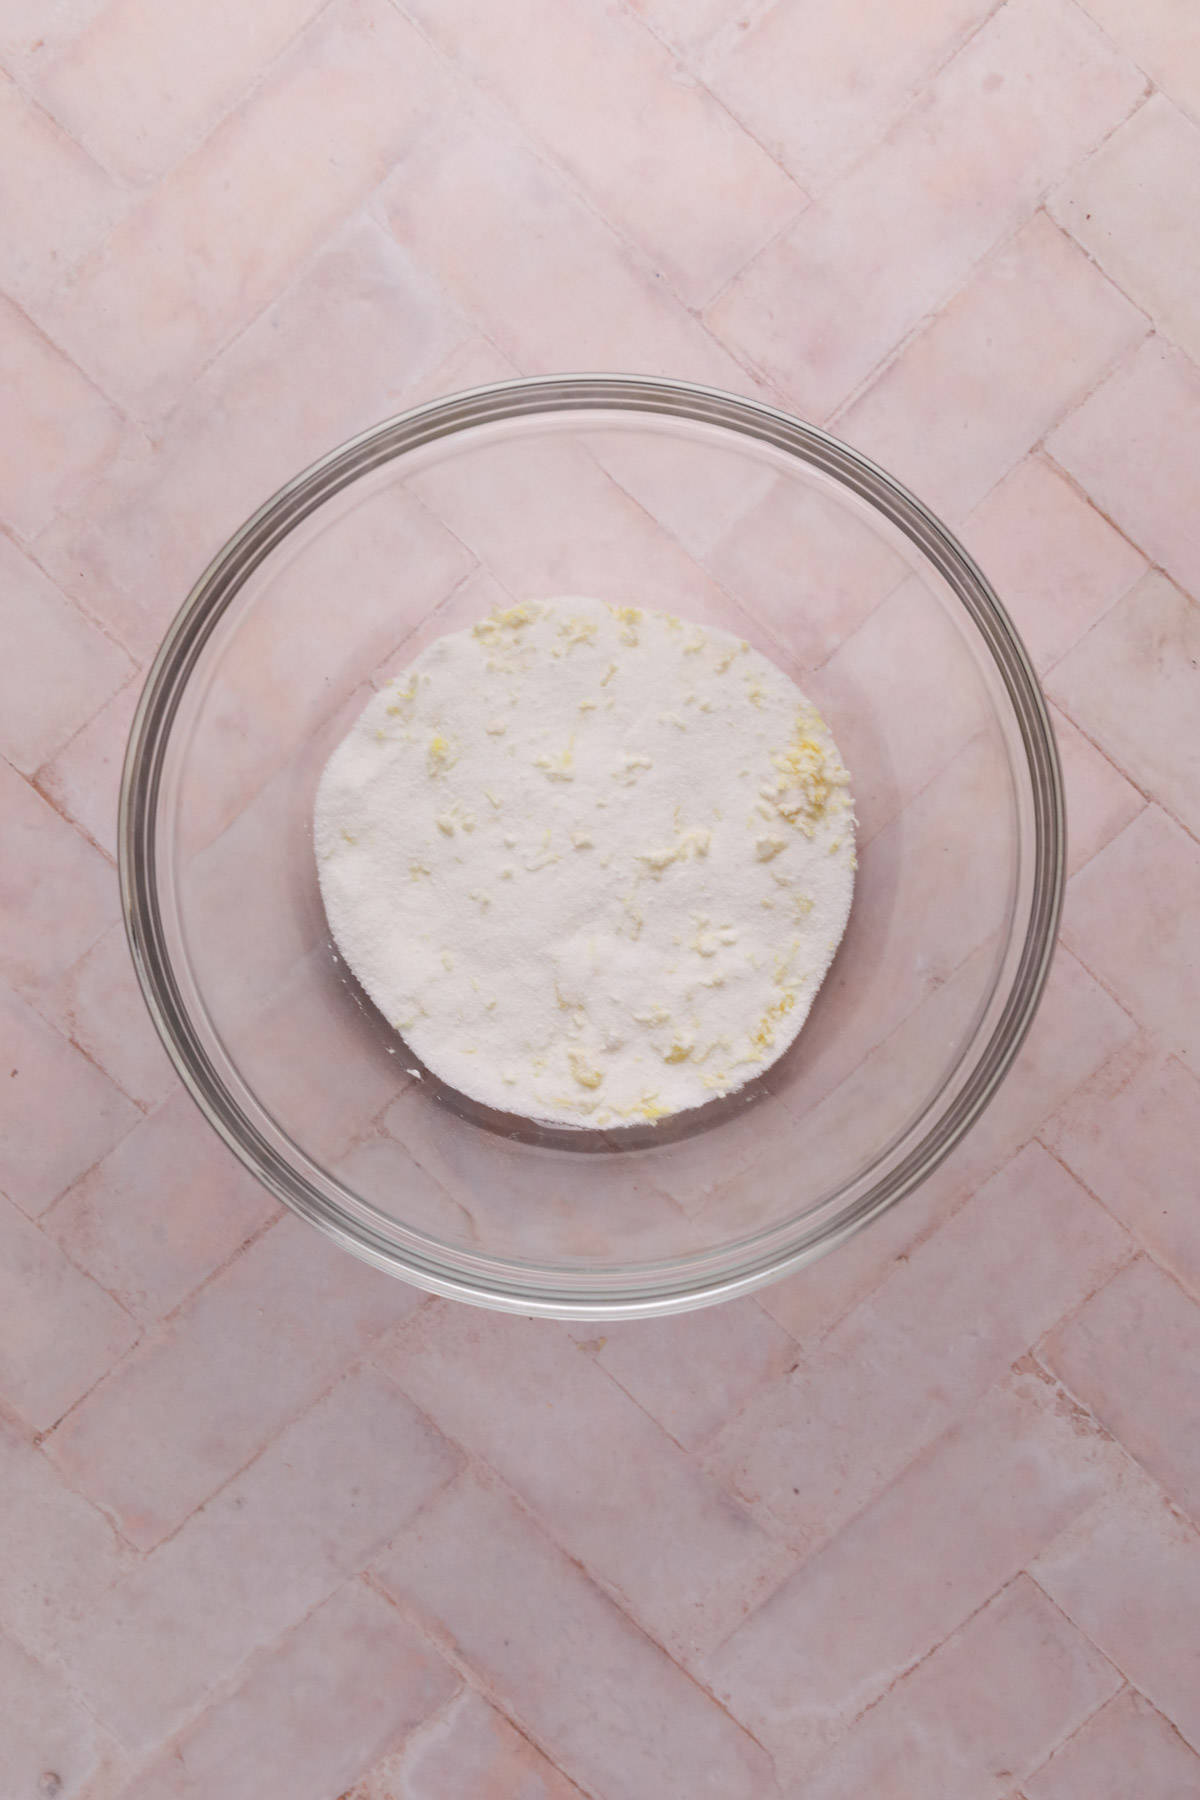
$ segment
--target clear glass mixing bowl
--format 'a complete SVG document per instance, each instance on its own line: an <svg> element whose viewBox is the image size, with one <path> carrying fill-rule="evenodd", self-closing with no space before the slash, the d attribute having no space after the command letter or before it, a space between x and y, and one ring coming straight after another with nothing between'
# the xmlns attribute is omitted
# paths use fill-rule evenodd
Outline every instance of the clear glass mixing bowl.
<svg viewBox="0 0 1200 1800"><path fill-rule="evenodd" d="M322 459L263 506L218 556L184 603L153 665L131 734L121 800L120 871L129 938L148 1006L179 1072L214 1128L272 1192L351 1251L425 1289L521 1313L600 1319L681 1310L742 1293L812 1260L909 1193L948 1153L996 1091L1029 1026L1048 970L1061 900L1064 836L1061 778L1046 709L1022 643L985 579L943 525L882 470L823 432L763 405L685 383L622 376L559 376L508 382L426 405L379 426ZM573 592L661 609L738 632L782 665L825 712L852 774L860 823L859 872L850 928L808 1023L787 1055L750 1089L704 1110L633 1131L572 1133L480 1111L424 1072L338 962L319 899L310 831L315 785L326 758L371 694L434 636L480 618L494 603Z"/></svg>

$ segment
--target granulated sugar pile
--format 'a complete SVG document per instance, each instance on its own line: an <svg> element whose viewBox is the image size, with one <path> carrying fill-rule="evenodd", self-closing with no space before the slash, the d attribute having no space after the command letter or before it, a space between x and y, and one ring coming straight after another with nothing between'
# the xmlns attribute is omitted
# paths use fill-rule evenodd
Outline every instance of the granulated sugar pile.
<svg viewBox="0 0 1200 1800"><path fill-rule="evenodd" d="M314 830L321 888L331 931L346 961L375 1003L434 1074L478 1102L536 1119L607 1127L657 1119L741 1088L781 1055L800 1030L846 926L854 886L854 825L847 773L824 721L784 673L736 638L661 614L579 598L520 604L436 642L369 704L323 771Z"/></svg>

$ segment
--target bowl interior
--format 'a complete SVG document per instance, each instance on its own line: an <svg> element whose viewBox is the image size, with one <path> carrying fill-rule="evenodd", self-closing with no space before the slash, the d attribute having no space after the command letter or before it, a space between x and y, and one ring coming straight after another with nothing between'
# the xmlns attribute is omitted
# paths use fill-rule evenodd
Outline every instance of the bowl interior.
<svg viewBox="0 0 1200 1800"><path fill-rule="evenodd" d="M287 491L199 585L156 666L132 743L124 822L135 949L160 1027L215 1124L276 1191L358 1251L427 1285L499 1305L588 1316L698 1303L807 1257L891 1198L960 1129L962 1108L1030 1010L1043 965L1029 960L1038 866L1037 782L1030 769L1029 720L956 576L841 472L723 421L593 404L496 416L381 456L380 441L325 494ZM640 1131L570 1133L480 1111L430 1078L360 992L333 950L319 898L311 839L313 796L324 762L369 696L435 636L473 622L495 604L573 592L661 609L741 634L784 668L825 712L851 772L860 826L858 886L847 936L806 1026L788 1055L742 1096Z"/></svg>

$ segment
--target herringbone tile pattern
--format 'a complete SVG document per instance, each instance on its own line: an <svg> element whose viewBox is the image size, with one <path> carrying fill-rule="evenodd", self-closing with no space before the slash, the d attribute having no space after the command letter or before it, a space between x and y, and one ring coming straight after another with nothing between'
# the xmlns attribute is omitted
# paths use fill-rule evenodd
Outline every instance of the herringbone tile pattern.
<svg viewBox="0 0 1200 1800"><path fill-rule="evenodd" d="M0 1020L0 1788L7 1800L671 1800L1181 1800L1200 1791L1200 519L1200 28L1184 0L431 0L10 0L0 11L0 628ZM514 372L590 367L652 370L764 395L831 426L892 468L957 525L1012 606L1057 710L1074 827L1064 940L1034 1036L1000 1098L949 1168L876 1227L803 1276L726 1309L603 1333L469 1313L386 1281L279 1213L198 1121L144 1019L119 929L112 835L121 752L142 670L190 580L246 513L308 458L409 402ZM731 577L771 553L772 518L745 495L744 517L681 522L689 551ZM924 781L952 749L914 744ZM429 1205L462 1205L428 1167Z"/></svg>

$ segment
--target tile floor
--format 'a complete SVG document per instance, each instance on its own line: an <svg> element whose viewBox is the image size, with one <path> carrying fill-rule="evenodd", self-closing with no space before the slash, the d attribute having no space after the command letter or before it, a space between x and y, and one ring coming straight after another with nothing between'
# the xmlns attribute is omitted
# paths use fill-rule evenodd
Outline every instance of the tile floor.
<svg viewBox="0 0 1200 1800"><path fill-rule="evenodd" d="M0 1789L6 1800L739 1800L1179 1800L1200 1794L1200 514L1200 29L1185 0L351 0L11 1L0 10L0 630L0 1103ZM877 455L957 524L1012 606L1055 704L1073 810L1072 868L1061 953L1028 1051L956 1166L825 1264L727 1309L605 1332L475 1314L427 1299L329 1250L241 1175L181 1094L142 1014L119 928L112 832L121 749L144 664L191 578L248 509L305 460L406 403L513 372L595 367L653 370L773 397Z"/></svg>

